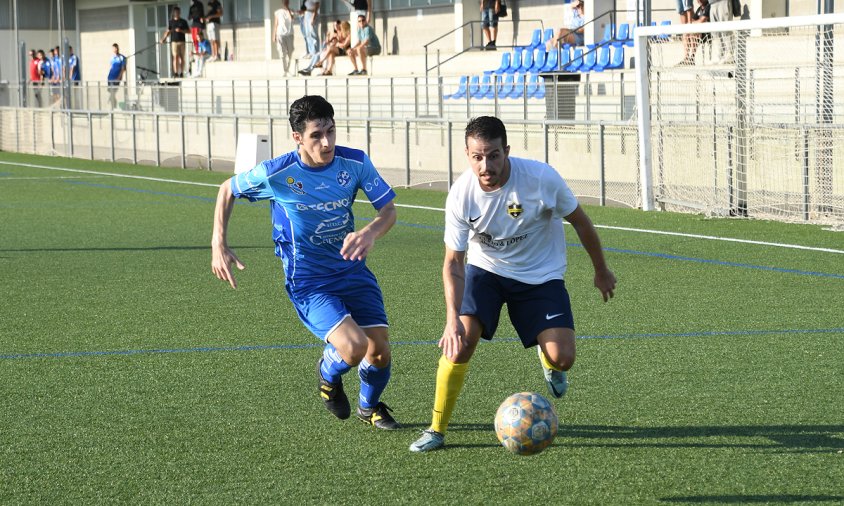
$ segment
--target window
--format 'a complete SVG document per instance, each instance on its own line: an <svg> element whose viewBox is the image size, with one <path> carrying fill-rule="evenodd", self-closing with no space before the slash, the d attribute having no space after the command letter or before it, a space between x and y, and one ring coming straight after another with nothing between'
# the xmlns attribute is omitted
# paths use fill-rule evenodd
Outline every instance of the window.
<svg viewBox="0 0 844 506"><path fill-rule="evenodd" d="M265 19L264 10L264 0L232 0L224 6L224 11L232 12L234 15L234 23L242 23L263 21Z"/></svg>

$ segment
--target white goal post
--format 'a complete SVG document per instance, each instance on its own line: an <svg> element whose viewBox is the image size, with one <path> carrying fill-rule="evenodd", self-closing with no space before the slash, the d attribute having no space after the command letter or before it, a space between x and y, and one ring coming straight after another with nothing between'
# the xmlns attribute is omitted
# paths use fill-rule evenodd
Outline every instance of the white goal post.
<svg viewBox="0 0 844 506"><path fill-rule="evenodd" d="M644 210L660 209L697 212L718 216L747 216L756 218L844 225L844 13L683 25L675 24L636 28L635 53L642 206Z"/></svg>

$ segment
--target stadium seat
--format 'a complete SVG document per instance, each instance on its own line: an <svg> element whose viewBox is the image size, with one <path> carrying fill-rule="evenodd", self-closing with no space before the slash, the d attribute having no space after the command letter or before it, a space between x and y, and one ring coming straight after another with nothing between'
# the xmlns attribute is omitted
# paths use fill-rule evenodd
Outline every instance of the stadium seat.
<svg viewBox="0 0 844 506"><path fill-rule="evenodd" d="M444 94L442 99L459 99L465 97L467 88L467 76L461 76L457 90L451 94Z"/></svg>
<svg viewBox="0 0 844 506"><path fill-rule="evenodd" d="M475 75L470 78L468 92L470 96L474 98L478 94L480 86L479 83L479 75Z"/></svg>
<svg viewBox="0 0 844 506"><path fill-rule="evenodd" d="M539 75L534 73L530 78L527 92L529 98L542 99L545 95L545 90L544 81Z"/></svg>
<svg viewBox="0 0 844 506"><path fill-rule="evenodd" d="M514 83L514 73L508 73L505 79L501 81L498 92L499 99L507 98L513 91Z"/></svg>
<svg viewBox="0 0 844 506"><path fill-rule="evenodd" d="M611 43L615 46L625 45L628 41L628 40L632 42L632 39L630 37L630 25L626 23L619 24L618 30L614 39Z"/></svg>
<svg viewBox="0 0 844 506"><path fill-rule="evenodd" d="M508 71L511 61L511 53L507 52L502 54L500 66L496 69L491 72L497 74L502 74Z"/></svg>
<svg viewBox="0 0 844 506"><path fill-rule="evenodd" d="M609 66L610 60L610 49L614 46L610 45L605 45L598 48L598 54L597 59L592 71L597 72L601 72Z"/></svg>
<svg viewBox="0 0 844 506"><path fill-rule="evenodd" d="M599 44L602 45L611 43L614 39L613 31L614 25L611 23L607 23L605 27L603 36Z"/></svg>
<svg viewBox="0 0 844 506"><path fill-rule="evenodd" d="M485 74L477 90L472 93L472 98L476 99L480 99L485 98L490 91L491 86L490 82L491 82L490 74Z"/></svg>
<svg viewBox="0 0 844 506"><path fill-rule="evenodd" d="M624 68L624 46L613 47L613 53L609 63L606 67L606 69L620 69Z"/></svg>
<svg viewBox="0 0 844 506"><path fill-rule="evenodd" d="M544 72L555 71L558 69L558 65L560 50L554 49L548 53L545 63L541 70Z"/></svg>
<svg viewBox="0 0 844 506"><path fill-rule="evenodd" d="M546 28L544 33L543 40L543 45L547 45L551 40L554 36L554 29L552 28Z"/></svg>
<svg viewBox="0 0 844 506"><path fill-rule="evenodd" d="M543 48L536 49L536 54L534 59L534 63L531 69L527 69L531 72L540 72L546 64L547 54Z"/></svg>
<svg viewBox="0 0 844 506"><path fill-rule="evenodd" d="M587 49L583 55L582 61L580 65L576 70L578 72L587 72L591 70L595 65L597 60L597 50L596 46L590 44Z"/></svg>
<svg viewBox="0 0 844 506"><path fill-rule="evenodd" d="M634 47L635 31L637 27L637 26L632 24L631 23L630 28L629 36L627 40L625 40L625 45L629 47Z"/></svg>
<svg viewBox="0 0 844 506"><path fill-rule="evenodd" d="M530 44L529 44L528 48L532 50L538 48L542 45L542 28L538 28L533 31Z"/></svg>
<svg viewBox="0 0 844 506"><path fill-rule="evenodd" d="M513 89L508 96L508 98L515 99L521 99L524 95L526 83L526 74L520 73L515 80L514 84Z"/></svg>
<svg viewBox="0 0 844 506"><path fill-rule="evenodd" d="M518 71L521 66L522 52L521 48L515 47L512 54L510 67L508 69L505 73L512 74Z"/></svg>
<svg viewBox="0 0 844 506"><path fill-rule="evenodd" d="M522 55L522 64L518 70L518 72L526 72L533 67L534 63L534 50L530 48L524 48Z"/></svg>
<svg viewBox="0 0 844 506"><path fill-rule="evenodd" d="M570 72L577 72L579 68L583 63L583 52L584 52L582 48L576 48L572 59L563 69Z"/></svg>
<svg viewBox="0 0 844 506"><path fill-rule="evenodd" d="M503 81L504 77L502 74L494 74L489 76L490 78L490 82L485 95L480 98L489 99L495 98L496 88L500 87L500 83Z"/></svg>

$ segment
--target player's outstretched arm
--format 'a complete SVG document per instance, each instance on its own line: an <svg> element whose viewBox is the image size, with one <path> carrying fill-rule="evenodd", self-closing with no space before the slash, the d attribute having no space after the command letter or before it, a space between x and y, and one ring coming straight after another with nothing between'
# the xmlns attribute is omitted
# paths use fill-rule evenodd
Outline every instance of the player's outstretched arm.
<svg viewBox="0 0 844 506"><path fill-rule="evenodd" d="M396 222L396 208L392 201L380 208L377 215L369 224L358 231L349 233L345 238L340 253L345 260L362 260L367 256L374 246L375 241L387 233Z"/></svg>
<svg viewBox="0 0 844 506"><path fill-rule="evenodd" d="M465 285L465 251L455 251L446 246L442 275L443 275L444 295L446 306L446 322L443 334L437 346L443 349L443 354L450 360L454 361L459 351L463 349L467 344L465 329L459 317Z"/></svg>
<svg viewBox="0 0 844 506"><path fill-rule="evenodd" d="M564 218L572 224L584 248L589 255L595 272L594 283L601 293L604 301L606 302L614 296L614 291L616 283L615 275L608 268L605 260L598 235L590 219L583 209L578 205L576 209L569 215Z"/></svg>
<svg viewBox="0 0 844 506"><path fill-rule="evenodd" d="M233 262L240 271L246 267L227 246L226 237L228 222L234 205L235 199L231 191L231 180L226 180L220 187L215 207L211 250L212 248L212 271L218 279L229 282L232 288L236 288L237 284L234 277L231 266Z"/></svg>

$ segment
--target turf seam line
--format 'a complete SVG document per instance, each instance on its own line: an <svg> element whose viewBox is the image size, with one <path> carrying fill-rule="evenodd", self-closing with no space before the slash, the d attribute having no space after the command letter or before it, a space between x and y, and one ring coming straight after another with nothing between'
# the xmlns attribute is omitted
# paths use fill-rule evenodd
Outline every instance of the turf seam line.
<svg viewBox="0 0 844 506"><path fill-rule="evenodd" d="M77 357L158 354L245 351L261 351L310 349L322 347L322 343L303 344L255 345L212 347L180 348L168 349L164 348L150 349L91 351L17 354L0 355L0 360L12 360L46 358L72 358ZM704 331L677 333L655 333L608 335L594 335L576 336L580 340L593 339L609 340L614 339L632 339L686 337L748 336L771 334L823 334L844 333L844 327L840 328L812 329L752 330L722 331ZM411 341L390 341L393 346L426 345L436 345L439 340L415 340ZM510 337L506 338L497 338L492 341L482 341L488 344L502 342L519 342L518 338Z"/></svg>

